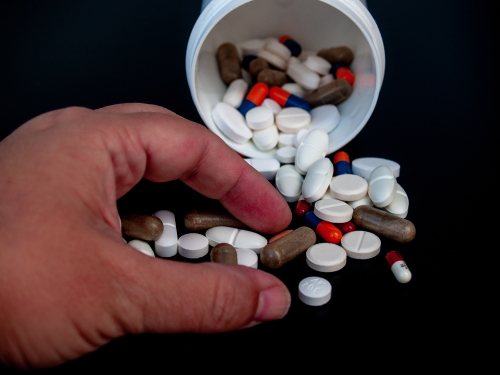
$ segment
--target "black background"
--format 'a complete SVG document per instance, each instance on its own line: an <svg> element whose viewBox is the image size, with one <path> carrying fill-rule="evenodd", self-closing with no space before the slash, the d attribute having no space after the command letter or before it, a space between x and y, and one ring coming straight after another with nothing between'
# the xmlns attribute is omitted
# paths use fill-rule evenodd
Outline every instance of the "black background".
<svg viewBox="0 0 500 375"><path fill-rule="evenodd" d="M478 293L485 288L474 286L473 270L488 264L492 251L478 240L495 234L495 223L486 214L498 194L494 180L498 159L498 105L499 67L493 51L498 48L499 24L493 1L476 2L462 0L372 1L367 4L381 31L386 53L385 78L374 114L359 135L344 148L352 158L374 156L395 160L402 166L399 182L407 192L411 203L408 217L417 227L417 237L410 244L402 245L383 239L381 254L372 260L358 261L349 259L345 269L332 274L321 274L308 268L303 256L273 273L286 283L292 295L292 306L284 320L264 324L244 331L205 335L185 334L128 336L114 341L97 351L60 367L42 371L49 373L66 373L78 370L108 369L172 370L175 364L183 364L183 370L219 368L226 352L229 357L256 364L265 357L278 364L306 359L318 364L328 357L313 357L322 347L331 350L331 363L355 356L348 364L356 368L368 354L376 354L388 367L393 358L405 356L409 367L439 359L441 363L461 363L460 350L478 345L472 338L482 320L477 317L484 309ZM94 108L125 102L145 102L167 107L183 117L201 123L188 88L185 72L185 54L189 35L199 14L201 1L114 1L108 0L52 1L3 1L0 13L0 140L28 120L47 111L74 105ZM172 210L180 218L189 208L208 208L216 205L178 182L159 184L143 181L117 202L120 211L149 214L160 209ZM320 274L332 283L333 299L323 307L308 307L298 300L297 287L301 278ZM383 258L391 250L399 250L414 275L407 285L398 284ZM178 219L179 235L183 234L182 219ZM277 354L283 350L289 354L286 358ZM0 373L14 371L0 367Z"/></svg>

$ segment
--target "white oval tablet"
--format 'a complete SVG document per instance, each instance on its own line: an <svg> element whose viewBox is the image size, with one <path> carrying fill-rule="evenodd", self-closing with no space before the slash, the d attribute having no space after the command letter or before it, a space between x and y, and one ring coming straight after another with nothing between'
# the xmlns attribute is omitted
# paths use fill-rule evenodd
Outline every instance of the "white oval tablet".
<svg viewBox="0 0 500 375"><path fill-rule="evenodd" d="M335 79L332 74L328 74L321 77L320 82L318 88L319 88L328 84L329 83L333 82Z"/></svg>
<svg viewBox="0 0 500 375"><path fill-rule="evenodd" d="M253 108L248 111L245 117L248 127L253 130L260 130L265 129L271 126L274 122L274 115L271 109L266 107L258 106Z"/></svg>
<svg viewBox="0 0 500 375"><path fill-rule="evenodd" d="M178 250L180 255L186 258L191 259L195 259L200 258L208 254L209 247L209 243L208 239L204 236L200 234L196 233L188 233L180 237L178 241Z"/></svg>
<svg viewBox="0 0 500 375"><path fill-rule="evenodd" d="M243 116L238 110L226 103L220 102L212 109L212 116L215 123L222 133L234 142L241 144L246 143L252 136L251 130L249 129Z"/></svg>
<svg viewBox="0 0 500 375"><path fill-rule="evenodd" d="M257 233L245 230L221 226L209 229L205 234L211 246L215 246L220 243L227 243L235 247L249 249L259 254L263 247L267 246L267 239Z"/></svg>
<svg viewBox="0 0 500 375"><path fill-rule="evenodd" d="M351 164L352 172L353 174L358 175L365 178L365 179L369 179L372 171L376 168L382 165L388 166L391 170L396 178L398 178L400 174L400 165L393 161L387 159L379 158L367 157L369 158L362 158L354 159Z"/></svg>
<svg viewBox="0 0 500 375"><path fill-rule="evenodd" d="M310 55L304 60L303 64L311 70L321 75L327 75L329 72L332 66L327 60L319 56L315 55Z"/></svg>
<svg viewBox="0 0 500 375"><path fill-rule="evenodd" d="M245 159L245 161L253 167L259 172L268 180L272 180L275 178L276 174L280 168L280 164L278 160L271 158L266 158L264 159Z"/></svg>
<svg viewBox="0 0 500 375"><path fill-rule="evenodd" d="M241 265L257 269L258 267L258 258L257 253L249 249L241 248L236 248L238 265Z"/></svg>
<svg viewBox="0 0 500 375"><path fill-rule="evenodd" d="M244 42L240 44L241 49L244 56L249 55L257 55L258 52L262 49L263 49L266 42L262 39L252 39Z"/></svg>
<svg viewBox="0 0 500 375"><path fill-rule="evenodd" d="M290 107L284 108L276 115L276 123L280 131L287 133L295 133L310 126L311 117L309 113L303 109L296 107Z"/></svg>
<svg viewBox="0 0 500 375"><path fill-rule="evenodd" d="M307 93L301 86L296 83L287 83L283 85L282 84L281 88L286 91L300 98L303 98Z"/></svg>
<svg viewBox="0 0 500 375"><path fill-rule="evenodd" d="M300 174L305 175L312 164L316 161L325 157L327 150L328 152L329 140L328 135L323 129L313 129L303 138L298 148L295 164L295 167Z"/></svg>
<svg viewBox="0 0 500 375"><path fill-rule="evenodd" d="M326 200L321 200L315 203L314 214L319 218L325 221L333 223L346 223L352 219L353 212L353 208L345 202L334 199L328 199Z"/></svg>
<svg viewBox="0 0 500 375"><path fill-rule="evenodd" d="M263 151L267 151L272 149L278 144L279 138L279 133L277 128L274 124L269 127L265 129L259 130L254 130L253 133L252 140L256 147Z"/></svg>
<svg viewBox="0 0 500 375"><path fill-rule="evenodd" d="M276 115L282 108L277 102L272 99L268 98L266 98L261 105L261 107L265 107L270 109L273 113L273 115Z"/></svg>
<svg viewBox="0 0 500 375"><path fill-rule="evenodd" d="M373 205L373 203L370 198L368 194L364 197L355 201L348 201L347 203L354 209L359 206L364 205L366 205L372 207Z"/></svg>
<svg viewBox="0 0 500 375"><path fill-rule="evenodd" d="M334 272L343 268L346 264L346 257L347 259L346 251L340 246L329 243L321 243L311 246L306 252L306 261L309 267L320 272Z"/></svg>
<svg viewBox="0 0 500 375"><path fill-rule="evenodd" d="M299 147L300 143L307 133L309 133L310 129L303 129L301 130L295 134L294 139L294 145L297 149Z"/></svg>
<svg viewBox="0 0 500 375"><path fill-rule="evenodd" d="M333 165L330 159L326 158L318 160L310 166L302 186L302 194L305 200L310 203L314 202L320 199L327 191L333 175Z"/></svg>
<svg viewBox="0 0 500 375"><path fill-rule="evenodd" d="M377 207L384 207L390 204L394 199L396 195L397 188L397 184L396 179L393 173L389 167L383 165L374 169L371 174L368 183L369 184L368 191L369 196L373 203Z"/></svg>
<svg viewBox="0 0 500 375"><path fill-rule="evenodd" d="M297 172L293 165L288 164L281 167L276 174L276 178L275 182L277 190L278 190L287 202L296 202L301 194L302 190L302 185L304 180L302 176Z"/></svg>
<svg viewBox="0 0 500 375"><path fill-rule="evenodd" d="M361 199L367 195L368 186L368 182L363 178L359 176L351 174L344 174L333 177L330 184L330 191L333 197L340 200L345 201L355 201Z"/></svg>
<svg viewBox="0 0 500 375"><path fill-rule="evenodd" d="M279 148L276 153L276 156L279 162L283 164L292 164L294 163L297 150L295 147L282 147L284 148Z"/></svg>
<svg viewBox="0 0 500 375"><path fill-rule="evenodd" d="M236 79L230 83L222 100L223 102L228 104L235 108L239 108L245 98L248 88L248 83L243 79Z"/></svg>
<svg viewBox="0 0 500 375"><path fill-rule="evenodd" d="M287 69L288 63L287 61L275 54L271 52L264 49L265 50L261 50L257 53L257 57L263 58L265 60L270 64L283 71Z"/></svg>
<svg viewBox="0 0 500 375"><path fill-rule="evenodd" d="M298 291L299 299L304 303L311 306L320 306L325 304L330 301L332 288L330 283L325 279L318 277L307 277L299 283Z"/></svg>
<svg viewBox="0 0 500 375"><path fill-rule="evenodd" d="M294 140L295 134L289 133L281 133L280 131L279 136L278 147L281 148L283 147L294 146Z"/></svg>
<svg viewBox="0 0 500 375"><path fill-rule="evenodd" d="M155 255L151 247L147 242L142 240L135 239L128 242L129 245L138 250L142 253L149 256L154 257L155 257Z"/></svg>
<svg viewBox="0 0 500 375"><path fill-rule="evenodd" d="M409 200L407 195L404 189L397 183L397 188L396 195L393 201L387 206L383 209L394 215L405 219L408 213L409 204Z"/></svg>
<svg viewBox="0 0 500 375"><path fill-rule="evenodd" d="M163 225L163 231L159 239L155 240L155 252L157 256L164 257L171 257L177 254L177 245L178 241L175 218L174 214L172 212L165 210L161 210L156 212L151 215L157 217L162 221Z"/></svg>
<svg viewBox="0 0 500 375"><path fill-rule="evenodd" d="M339 111L337 107L331 104L327 104L325 105L319 106L311 110L311 124L310 129L322 129L329 133L337 127L340 122L341 117Z"/></svg>
<svg viewBox="0 0 500 375"><path fill-rule="evenodd" d="M278 41L272 40L271 40L266 43L265 48L267 51L271 52L286 61L290 59L291 55L291 51L283 44Z"/></svg>
<svg viewBox="0 0 500 375"><path fill-rule="evenodd" d="M355 231L347 233L343 236L341 240L341 244L350 258L359 259L369 259L374 257L380 253L381 243L380 239L374 234L369 232L361 231Z"/></svg>
<svg viewBox="0 0 500 375"><path fill-rule="evenodd" d="M288 66L286 73L291 78L304 89L312 91L317 89L319 85L320 80L320 76L315 72L311 70L302 63L297 63Z"/></svg>

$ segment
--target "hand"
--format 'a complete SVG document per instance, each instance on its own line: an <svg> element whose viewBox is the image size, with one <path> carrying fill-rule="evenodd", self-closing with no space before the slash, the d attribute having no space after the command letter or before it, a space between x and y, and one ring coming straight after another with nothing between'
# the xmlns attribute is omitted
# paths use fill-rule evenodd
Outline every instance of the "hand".
<svg viewBox="0 0 500 375"><path fill-rule="evenodd" d="M283 283L268 273L242 266L231 266L209 263L194 264L151 258L130 247L122 240L116 201L143 178L158 182L178 179L209 198L218 199L231 213L257 232L275 233L287 227L291 220L289 207L276 190L256 171L216 136L204 127L186 120L163 108L144 104L126 104L103 108L95 111L83 108L69 108L44 114L26 123L0 143L0 359L9 365L21 367L45 367L59 364L95 350L111 340L127 333L221 332L249 327L263 321L278 319L285 315L290 305L290 295Z"/></svg>

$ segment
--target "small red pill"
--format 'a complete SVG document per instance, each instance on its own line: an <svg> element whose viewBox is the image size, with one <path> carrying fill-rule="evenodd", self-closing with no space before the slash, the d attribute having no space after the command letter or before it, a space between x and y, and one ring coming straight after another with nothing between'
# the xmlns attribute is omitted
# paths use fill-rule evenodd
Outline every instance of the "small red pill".
<svg viewBox="0 0 500 375"><path fill-rule="evenodd" d="M356 230L356 229L355 225L351 222L347 222L345 223L336 223L336 225L341 231L344 235L350 232L352 232Z"/></svg>
<svg viewBox="0 0 500 375"><path fill-rule="evenodd" d="M307 201L303 200L299 200L294 210L294 213L298 216L300 217L305 215L305 214L311 210L311 206Z"/></svg>
<svg viewBox="0 0 500 375"><path fill-rule="evenodd" d="M317 234L327 242L335 244L337 244L341 241L342 237L342 233L336 226L329 222L323 221L318 224L316 228L316 230Z"/></svg>
<svg viewBox="0 0 500 375"><path fill-rule="evenodd" d="M336 78L339 79L344 79L348 81L351 86L353 85L355 79L353 74L348 68L342 67L336 71Z"/></svg>
<svg viewBox="0 0 500 375"><path fill-rule="evenodd" d="M279 38L279 42L283 44L285 41L290 39L292 38L288 35L284 35Z"/></svg>

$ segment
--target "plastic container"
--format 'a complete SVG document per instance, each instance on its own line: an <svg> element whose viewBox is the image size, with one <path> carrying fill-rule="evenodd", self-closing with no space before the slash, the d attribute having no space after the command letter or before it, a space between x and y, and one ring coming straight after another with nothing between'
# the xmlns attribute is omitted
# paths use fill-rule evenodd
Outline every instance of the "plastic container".
<svg viewBox="0 0 500 375"><path fill-rule="evenodd" d="M218 47L225 42L239 43L254 38L279 37L286 33L300 43L305 50L317 51L321 49L345 45L354 51L354 60L350 68L356 77L351 97L338 106L341 116L341 121L338 127L329 134L329 154L341 148L356 136L366 124L376 105L383 79L385 67L385 54L380 32L373 18L363 4L358 0L214 0L203 2L202 12L193 29L188 44L186 56L186 69L188 82L196 108L207 127L223 139L229 146L242 155L258 158L275 157L276 149L269 151L261 151L250 141L242 145L233 142L223 135L212 120L211 113L213 107L222 100L226 87L220 78L215 54Z"/></svg>

